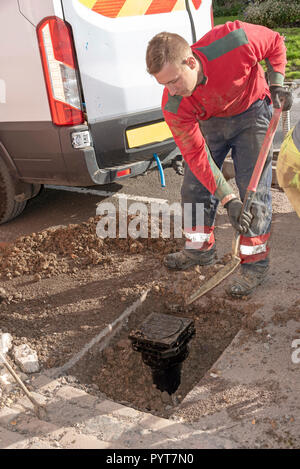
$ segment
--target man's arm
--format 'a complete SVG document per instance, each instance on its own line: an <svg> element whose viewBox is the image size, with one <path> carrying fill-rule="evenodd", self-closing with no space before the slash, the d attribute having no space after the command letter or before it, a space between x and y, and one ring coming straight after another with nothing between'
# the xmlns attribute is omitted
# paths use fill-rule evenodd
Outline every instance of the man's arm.
<svg viewBox="0 0 300 469"><path fill-rule="evenodd" d="M277 32L263 26L250 24L241 22L242 27L244 30L248 39L250 47L258 62L265 60L267 66L270 91L274 108L280 108L282 102L284 102L283 109L285 111L290 109L293 101L291 92L283 87L284 82L285 68L287 62L286 55L286 48L284 42L284 38Z"/></svg>
<svg viewBox="0 0 300 469"><path fill-rule="evenodd" d="M266 27L242 22L238 22L245 32L248 40L250 49L256 58L258 62L265 60L267 65L269 74L270 86L277 85L282 86L283 84L285 72L285 67L287 62L286 57L286 48L284 42L284 38L278 33Z"/></svg>
<svg viewBox="0 0 300 469"><path fill-rule="evenodd" d="M184 159L195 176L208 190L212 194L224 205L229 201L236 197L231 186L227 182L222 173L214 161L206 144L200 129L198 121L188 116L181 115L179 116L164 110L163 111L165 119L173 135L175 142L179 148Z"/></svg>

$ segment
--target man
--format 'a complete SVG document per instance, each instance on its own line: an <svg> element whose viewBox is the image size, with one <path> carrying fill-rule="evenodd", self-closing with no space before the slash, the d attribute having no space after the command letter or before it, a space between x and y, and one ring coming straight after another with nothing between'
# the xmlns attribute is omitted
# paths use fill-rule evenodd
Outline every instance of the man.
<svg viewBox="0 0 300 469"><path fill-rule="evenodd" d="M241 232L241 273L227 291L234 297L248 295L265 279L269 265L269 252L268 243L272 213L270 189L272 177L272 155L270 151L258 188L251 214L245 214L240 221L242 203L234 194L231 186L227 183L220 170L226 156L231 148L239 194L243 199L272 114L271 98L275 107L279 107L284 99L284 110L290 109L292 102L291 94L283 88L286 59L284 40L279 34L265 27L234 21L215 27L191 47L180 35L164 32L158 34L149 42L146 55L147 69L164 88L162 103L163 114L186 163L184 179L181 191L182 204L192 204L191 226L185 227L186 245L183 251L170 254L165 258L166 267L173 269L185 269L193 265L208 265L214 262L216 250L214 234L215 215L219 201L226 208L232 226ZM269 74L270 88L266 82L263 70L258 62L266 60ZM197 207L204 206L204 225L197 223Z"/></svg>
<svg viewBox="0 0 300 469"><path fill-rule="evenodd" d="M300 217L300 119L295 126L286 136L281 146L277 162L276 170L278 182L283 189L299 217Z"/></svg>

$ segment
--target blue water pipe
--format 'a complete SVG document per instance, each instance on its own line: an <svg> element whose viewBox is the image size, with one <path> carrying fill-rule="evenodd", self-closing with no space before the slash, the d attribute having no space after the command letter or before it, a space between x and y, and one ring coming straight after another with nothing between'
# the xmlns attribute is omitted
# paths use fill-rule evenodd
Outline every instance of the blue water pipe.
<svg viewBox="0 0 300 469"><path fill-rule="evenodd" d="M165 178L163 168L160 160L157 154L155 152L153 155L156 161L159 171L161 183L162 188L163 187L165 187Z"/></svg>

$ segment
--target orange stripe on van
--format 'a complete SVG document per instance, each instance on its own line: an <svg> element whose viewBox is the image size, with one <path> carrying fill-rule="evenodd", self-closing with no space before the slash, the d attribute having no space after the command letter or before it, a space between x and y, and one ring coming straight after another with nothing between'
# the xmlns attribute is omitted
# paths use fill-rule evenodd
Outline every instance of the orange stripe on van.
<svg viewBox="0 0 300 469"><path fill-rule="evenodd" d="M146 15L151 14L166 13L172 11L173 8L177 2L177 0L153 0L150 6L145 13Z"/></svg>
<svg viewBox="0 0 300 469"><path fill-rule="evenodd" d="M176 11L185 9L185 5L184 1L174 0L146 0L148 1L140 0L77 0L82 4L96 13L100 14L107 17L114 18L128 16L133 16L167 13L176 10ZM196 10L198 10L203 0L191 0Z"/></svg>
<svg viewBox="0 0 300 469"><path fill-rule="evenodd" d="M192 0L192 2L194 5L195 9L199 9L200 6L202 2L202 0Z"/></svg>
<svg viewBox="0 0 300 469"><path fill-rule="evenodd" d="M110 18L115 18L118 14L126 1L127 0L114 0L113 2L110 0L97 0L92 9L95 12Z"/></svg>

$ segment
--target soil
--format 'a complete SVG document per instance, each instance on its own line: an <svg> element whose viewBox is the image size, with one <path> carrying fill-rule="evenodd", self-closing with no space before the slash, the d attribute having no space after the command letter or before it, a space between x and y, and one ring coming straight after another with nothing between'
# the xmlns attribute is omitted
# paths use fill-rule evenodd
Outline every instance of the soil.
<svg viewBox="0 0 300 469"><path fill-rule="evenodd" d="M96 234L96 227L99 217L95 217L82 224L62 226L18 238L15 243L1 246L1 279L2 283L0 313L1 331L12 334L14 346L26 343L37 352L41 369L61 367L106 327L119 317L125 309L137 300L144 291L149 291L146 300L125 322L124 326L103 351L95 344L69 372L83 384L90 385L93 392L99 391L112 399L140 409L166 416L183 398L212 365L238 332L245 317L256 309L255 305L250 305L225 298L213 298L208 294L201 305L185 307L185 299L204 281L216 273L228 259L224 257L214 266L192 268L186 272L170 272L163 266L162 259L165 254L179 249L184 242L179 239L164 240L161 236L157 239L99 239ZM183 363L180 386L176 392L170 395L157 389L152 380L151 369L143 363L141 354L133 350L128 334L135 329L153 312L189 318L194 321L196 333L189 343L189 356ZM4 406L11 397L4 393L0 405Z"/></svg>

